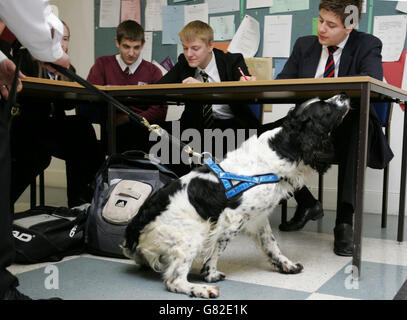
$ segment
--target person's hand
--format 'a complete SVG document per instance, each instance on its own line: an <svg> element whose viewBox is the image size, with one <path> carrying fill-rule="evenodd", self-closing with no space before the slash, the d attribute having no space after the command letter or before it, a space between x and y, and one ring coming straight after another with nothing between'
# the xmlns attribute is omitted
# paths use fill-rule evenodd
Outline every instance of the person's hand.
<svg viewBox="0 0 407 320"><path fill-rule="evenodd" d="M202 82L192 77L189 77L187 78L182 81L183 84L196 83L202 83Z"/></svg>
<svg viewBox="0 0 407 320"><path fill-rule="evenodd" d="M257 76L241 76L239 80L240 81L255 81L257 80L256 77Z"/></svg>
<svg viewBox="0 0 407 320"><path fill-rule="evenodd" d="M5 59L0 62L0 90L1 96L7 99L9 94L9 90L14 78L15 69L16 67L14 63L9 59ZM22 84L21 79L25 77L21 72L19 72L19 76L17 88L17 92L21 91L22 88Z"/></svg>
<svg viewBox="0 0 407 320"><path fill-rule="evenodd" d="M69 68L70 64L70 59L66 52L63 52L63 53L62 57L54 62L52 63L58 65L59 65L66 68ZM46 62L40 63L51 72L55 74L59 74L60 75L49 63Z"/></svg>

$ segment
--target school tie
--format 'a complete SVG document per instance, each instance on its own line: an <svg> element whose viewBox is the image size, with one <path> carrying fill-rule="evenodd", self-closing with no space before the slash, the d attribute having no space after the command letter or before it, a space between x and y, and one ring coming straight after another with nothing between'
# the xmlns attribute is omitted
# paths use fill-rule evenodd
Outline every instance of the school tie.
<svg viewBox="0 0 407 320"><path fill-rule="evenodd" d="M214 122L213 120L212 105L210 104L204 104L202 109L203 111L203 120L204 128L212 129L213 127ZM208 79L209 78L208 74L203 71L200 71L200 74L203 80L203 82L207 83L209 82Z"/></svg>
<svg viewBox="0 0 407 320"><path fill-rule="evenodd" d="M325 78L329 78L334 77L335 73L335 66L333 54L339 48L336 46L329 46L328 49L329 55L327 60L323 77Z"/></svg>
<svg viewBox="0 0 407 320"><path fill-rule="evenodd" d="M124 71L124 72L126 75L130 75L130 71L129 67L126 67Z"/></svg>

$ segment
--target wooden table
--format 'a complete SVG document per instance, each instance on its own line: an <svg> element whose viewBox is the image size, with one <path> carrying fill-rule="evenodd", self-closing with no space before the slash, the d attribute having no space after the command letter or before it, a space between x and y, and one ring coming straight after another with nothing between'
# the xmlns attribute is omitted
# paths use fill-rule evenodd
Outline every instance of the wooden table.
<svg viewBox="0 0 407 320"><path fill-rule="evenodd" d="M384 101L407 101L407 92L393 86L369 77L350 77L323 79L303 79L281 80L246 82L226 82L216 83L148 85L138 86L104 86L99 88L125 104L178 104L195 102L226 103L240 102L251 103L296 103L318 96L323 99L338 93L344 92L353 99L360 100L359 145L359 150L357 166L356 206L355 211L353 264L360 275L361 265L362 216L363 212L363 194L366 168L367 142L367 136L370 102ZM94 102L101 101L99 97L78 85L73 83L40 79L27 78L23 82L24 88L21 94L42 97L53 95L60 98ZM403 241L404 219L405 212L407 140L407 113L404 113L403 145L402 158L400 191L398 241ZM110 107L109 123L110 133L114 132L115 123L114 119L115 111ZM114 141L111 141L110 152L114 151Z"/></svg>

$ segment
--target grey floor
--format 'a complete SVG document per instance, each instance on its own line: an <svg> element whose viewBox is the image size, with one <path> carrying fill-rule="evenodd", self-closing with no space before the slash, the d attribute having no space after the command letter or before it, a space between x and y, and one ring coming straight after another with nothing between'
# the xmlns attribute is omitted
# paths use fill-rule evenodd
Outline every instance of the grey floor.
<svg viewBox="0 0 407 320"><path fill-rule="evenodd" d="M279 232L278 227L281 220L279 207L271 216L271 224L282 251L289 259L304 264L304 270L298 275L284 275L271 271L264 255L249 238L243 235L237 237L228 247L220 258L218 269L228 274L226 280L218 283L221 294L217 300L339 300L351 299L372 300L390 300L394 298L407 279L407 242L396 242L397 216L389 215L387 229L380 228L380 215L365 213L363 218L362 261L361 278L355 282L351 275L351 257L337 257L333 252L333 230L335 215L333 211L325 211L325 216L321 221L308 223L301 232ZM165 289L159 274L147 269L138 269L130 260L112 259L85 254L79 256L67 257L62 262L31 265L12 265L10 271L18 275L21 291L35 298L57 296L71 300L198 300L181 294L170 293ZM51 189L46 191L46 205L66 206L65 189ZM25 210L28 206L28 195L26 192L16 205L16 212ZM203 282L199 275L199 265L194 265L189 279L194 282ZM289 207L289 218L293 213L293 209ZM407 235L407 224L404 233Z"/></svg>

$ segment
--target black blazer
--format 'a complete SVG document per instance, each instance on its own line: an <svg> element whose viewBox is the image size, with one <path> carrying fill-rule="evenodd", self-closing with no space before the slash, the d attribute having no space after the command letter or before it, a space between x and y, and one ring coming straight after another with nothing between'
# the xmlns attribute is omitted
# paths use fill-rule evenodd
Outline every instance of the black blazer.
<svg viewBox="0 0 407 320"><path fill-rule="evenodd" d="M240 53L225 53L222 51L215 48L214 47L213 52L215 56L217 67L221 81L238 81L242 77L237 67L241 67L243 72L247 75L249 75L249 73L243 57ZM178 61L172 69L156 83L180 83L186 78L195 76L196 69L189 66L183 53L178 57ZM235 117L234 121L238 124L236 128L256 128L259 126L259 122L250 109L247 104L235 104L230 105ZM202 128L202 124L201 107L195 104L187 104L181 118L181 126L183 127Z"/></svg>
<svg viewBox="0 0 407 320"><path fill-rule="evenodd" d="M381 80L383 79L382 58L381 54L382 44L380 40L374 36L353 30L350 34L342 53L338 73L338 77L355 76L369 76ZM292 52L282 71L276 78L278 79L309 78L314 78L319 63L322 47L318 40L318 36L307 36L297 39ZM393 154L384 136L381 123L372 105L370 111L369 133L370 147L367 158L368 166L372 168L384 168L392 158Z"/></svg>
<svg viewBox="0 0 407 320"><path fill-rule="evenodd" d="M353 30L350 34L347 42L343 50L339 67L338 77L353 76L369 76L381 80L383 79L382 58L381 54L382 44L380 40L374 36ZM310 78L314 77L318 66L322 50L322 46L319 42L317 36L306 36L297 39L292 52L285 66L282 71L277 77L279 79Z"/></svg>

